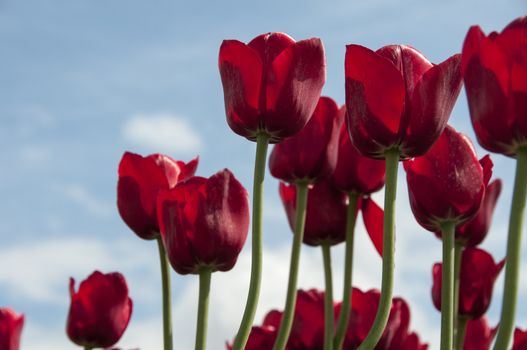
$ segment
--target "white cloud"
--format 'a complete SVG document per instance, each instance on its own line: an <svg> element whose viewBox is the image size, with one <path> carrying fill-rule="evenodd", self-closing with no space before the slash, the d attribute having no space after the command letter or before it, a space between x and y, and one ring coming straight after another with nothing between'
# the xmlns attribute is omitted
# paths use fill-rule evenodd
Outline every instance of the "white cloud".
<svg viewBox="0 0 527 350"><path fill-rule="evenodd" d="M197 152L202 148L203 144L201 137L187 119L170 113L161 112L159 113L141 113L133 115L126 123L123 128L123 136L129 142L138 147L145 148L153 152L192 154Z"/></svg>
<svg viewBox="0 0 527 350"><path fill-rule="evenodd" d="M70 199L88 211L89 213L99 217L107 217L115 214L115 210L113 206L107 203L96 197L84 187L78 184L67 184L58 186L58 190L68 197Z"/></svg>

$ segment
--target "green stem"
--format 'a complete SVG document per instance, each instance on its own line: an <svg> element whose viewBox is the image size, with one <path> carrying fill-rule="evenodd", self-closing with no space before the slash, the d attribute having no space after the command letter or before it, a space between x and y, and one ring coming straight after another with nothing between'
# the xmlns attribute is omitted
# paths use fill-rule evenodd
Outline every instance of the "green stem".
<svg viewBox="0 0 527 350"><path fill-rule="evenodd" d="M85 348L83 349L88 350L92 350L93 348L91 346L87 345L83 347Z"/></svg>
<svg viewBox="0 0 527 350"><path fill-rule="evenodd" d="M455 349L458 350L463 350L464 346L464 341L468 322L468 318L461 315L458 319L457 331L456 338L456 345Z"/></svg>
<svg viewBox="0 0 527 350"><path fill-rule="evenodd" d="M171 298L170 275L170 270L168 266L167 256L165 250L161 236L159 235L157 239L158 246L161 271L162 286L163 320L163 328L164 346L164 350L172 350L173 346L172 341L172 332L171 309Z"/></svg>
<svg viewBox="0 0 527 350"><path fill-rule="evenodd" d="M326 243L321 245L323 256L323 260L325 280L325 295L324 316L325 320L324 346L323 350L333 350L334 317L333 294L332 270L331 267L331 250L330 244Z"/></svg>
<svg viewBox="0 0 527 350"><path fill-rule="evenodd" d="M303 240L306 212L308 192L308 182L298 182L296 185L296 211L295 228L290 263L289 279L286 297L286 302L276 341L272 350L283 350L287 343L292 326L294 316L294 312L296 304L296 292L298 276L298 270L300 258L301 246Z"/></svg>
<svg viewBox="0 0 527 350"><path fill-rule="evenodd" d="M359 346L358 350L369 350L374 349L380 338L386 326L391 308L394 279L395 227L395 208L397 177L398 163L400 154L397 149L390 149L385 152L386 166L386 182L384 206L383 245L382 280L380 302L373 325L363 343Z"/></svg>
<svg viewBox="0 0 527 350"><path fill-rule="evenodd" d="M454 318L453 322L454 328L454 337L456 337L458 332L459 324L459 302L460 294L459 296L460 286L460 278L461 262L461 258L464 247L462 243L456 241L454 251Z"/></svg>
<svg viewBox="0 0 527 350"><path fill-rule="evenodd" d="M514 328L519 280L519 270L521 250L521 238L523 222L523 216L527 192L527 146L518 147L516 154L517 159L515 179L509 225L505 274L504 289L500 322L497 338L494 346L494 350L507 350Z"/></svg>
<svg viewBox="0 0 527 350"><path fill-rule="evenodd" d="M455 226L454 222L448 221L441 225L442 235L443 250L441 296L441 350L452 350L453 342L454 310L454 244Z"/></svg>
<svg viewBox="0 0 527 350"><path fill-rule="evenodd" d="M195 350L204 350L206 347L207 325L208 317L208 309L210 289L211 277L211 270L207 268L201 270L199 274L199 296L198 309L197 322L196 333Z"/></svg>
<svg viewBox="0 0 527 350"><path fill-rule="evenodd" d="M352 192L349 195L349 204L347 210L345 259L344 276L343 297L341 307L334 343L334 349L339 350L342 348L349 321L351 308L352 275L353 265L354 236L355 220L355 215L359 194Z"/></svg>
<svg viewBox="0 0 527 350"><path fill-rule="evenodd" d="M262 223L263 201L263 187L267 154L267 150L269 142L269 135L265 133L259 133L257 136L253 188L252 219L252 257L250 282L248 295L242 320L236 337L233 346L233 350L243 350L247 342L254 319L259 297L261 285L262 263Z"/></svg>

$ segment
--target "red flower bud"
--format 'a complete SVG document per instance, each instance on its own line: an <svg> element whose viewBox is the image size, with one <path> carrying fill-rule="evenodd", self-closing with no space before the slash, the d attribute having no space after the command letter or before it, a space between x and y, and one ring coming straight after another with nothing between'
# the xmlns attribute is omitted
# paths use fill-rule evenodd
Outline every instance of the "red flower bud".
<svg viewBox="0 0 527 350"><path fill-rule="evenodd" d="M348 199L346 194L333 187L334 186L327 179L316 183L310 187L308 194L303 242L308 245L317 246L326 243L333 245L343 242L346 238L346 217L347 213ZM378 252L382 257L382 244L383 230L382 225L384 212L370 198L360 200L357 210L361 209L363 214L363 219L368 233ZM293 184L288 184L281 182L279 186L280 196L285 209L290 227L294 232L295 228L296 206L296 186Z"/></svg>
<svg viewBox="0 0 527 350"><path fill-rule="evenodd" d="M370 194L379 190L384 186L385 178L385 162L382 160L377 160L362 156L352 143L348 130L347 123L343 123L340 131L338 147L338 154L336 166L331 178L336 187L345 192L353 192L361 194ZM344 115L346 110L344 106L339 113Z"/></svg>
<svg viewBox="0 0 527 350"><path fill-rule="evenodd" d="M509 24L501 33L493 32L486 37L479 26L472 26L467 35L463 46L461 67L466 89L472 123L480 145L489 151L514 156L518 145L527 146L527 87L527 17L521 17Z"/></svg>
<svg viewBox="0 0 527 350"><path fill-rule="evenodd" d="M128 294L128 288L124 276L117 272L105 274L95 270L86 280L82 281L77 292L75 290L75 281L71 277L69 285L71 301L67 323L67 333L71 341L80 346L99 347L111 347L120 339L128 324L132 313L132 301Z"/></svg>
<svg viewBox="0 0 527 350"><path fill-rule="evenodd" d="M19 350L20 344L20 339L22 330L24 323L24 315L18 314L13 310L9 308L0 308L0 350Z"/></svg>
<svg viewBox="0 0 527 350"><path fill-rule="evenodd" d="M521 329L517 328L516 327L514 334L514 338L512 350L527 350L527 330L523 331Z"/></svg>
<svg viewBox="0 0 527 350"><path fill-rule="evenodd" d="M496 203L501 191L502 185L501 180L497 179L487 186L480 209L472 219L463 225L456 227L456 240L464 241L466 246L478 246L486 237L492 221L492 217Z"/></svg>
<svg viewBox="0 0 527 350"><path fill-rule="evenodd" d="M259 132L267 132L270 136L270 142L275 143L300 131L306 124L313 113L325 81L325 58L322 42L318 38L296 41L284 33L267 33L256 37L248 45L236 40L224 40L220 48L219 57L219 68L224 91L225 106L228 124L235 133L254 141Z"/></svg>
<svg viewBox="0 0 527 350"><path fill-rule="evenodd" d="M321 97L314 112L312 117L304 128L297 134L283 141L279 144L275 146L270 156L269 163L270 170L272 175L277 178L290 183L300 180L306 180L314 182L332 173L335 167L337 158L337 140L340 127L343 122L342 115L339 114L338 106L335 101L327 97Z"/></svg>
<svg viewBox="0 0 527 350"><path fill-rule="evenodd" d="M264 326L258 327L260 326L252 326L250 334L247 343L244 349L247 350L259 350L272 349L276 339L277 335L277 329L273 326ZM234 345L227 343L226 350L232 350ZM291 350L287 346L284 350Z"/></svg>
<svg viewBox="0 0 527 350"><path fill-rule="evenodd" d="M490 254L481 249L468 247L463 250L461 259L459 297L459 314L465 316L472 318L479 318L486 312L490 304L495 280L502 269L504 265L504 260L496 264ZM440 312L441 308L441 285L442 263L436 263L433 267L433 275L432 298L435 306Z"/></svg>
<svg viewBox="0 0 527 350"><path fill-rule="evenodd" d="M437 65L432 64L417 50L408 46L400 45L386 46L374 52L360 45L348 45L346 49L345 64L347 114L351 136L354 144L362 154L376 158L384 158L384 150L395 148L400 150L402 159L423 155L440 135L444 129L461 88L460 59L458 54Z"/></svg>
<svg viewBox="0 0 527 350"><path fill-rule="evenodd" d="M448 220L454 221L458 225L463 223L472 218L478 212L484 193L490 171L486 161L484 169L477 159L473 146L468 138L448 125L443 133L429 151L423 156L404 162L404 166L407 174L407 181L411 207L415 217L421 226L433 232L441 231L441 222Z"/></svg>
<svg viewBox="0 0 527 350"><path fill-rule="evenodd" d="M201 268L205 267L210 268L214 271L226 271L231 269L234 265L247 237L249 221L249 211L248 194L245 189L229 170L225 169L208 178L194 177L177 185L172 190L164 190L159 193L157 204L158 209L158 219L164 244L172 267L180 274L198 273Z"/></svg>
<svg viewBox="0 0 527 350"><path fill-rule="evenodd" d="M497 332L497 328L491 328L488 323L488 320L486 316L481 317L476 319L468 320L466 332L464 342L463 350L489 350L495 336Z"/></svg>
<svg viewBox="0 0 527 350"><path fill-rule="evenodd" d="M121 160L119 166L119 176L117 188L117 203L119 212L124 222L140 237L144 239L155 239L159 234L159 225L157 221L156 204L157 195L160 190L173 188L179 181L183 181L194 175L198 164L198 158L186 163L174 160L166 155L154 154L144 157L126 151Z"/></svg>

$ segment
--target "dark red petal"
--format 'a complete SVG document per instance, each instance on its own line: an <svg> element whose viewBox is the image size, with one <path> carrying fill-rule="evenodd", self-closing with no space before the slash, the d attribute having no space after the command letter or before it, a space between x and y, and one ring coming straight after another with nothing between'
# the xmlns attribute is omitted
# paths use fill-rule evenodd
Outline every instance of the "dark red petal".
<svg viewBox="0 0 527 350"><path fill-rule="evenodd" d="M294 231L295 224L296 202L296 188L294 184L288 184L280 181L279 186L279 192L288 220L291 230Z"/></svg>
<svg viewBox="0 0 527 350"><path fill-rule="evenodd" d="M24 322L24 315L18 314L13 310L9 308L0 308L0 349L5 350L20 350L20 343L21 333L23 328Z"/></svg>
<svg viewBox="0 0 527 350"><path fill-rule="evenodd" d="M527 348L527 330L523 331L519 328L516 328L514 332L514 337L512 350L526 350Z"/></svg>
<svg viewBox="0 0 527 350"><path fill-rule="evenodd" d="M341 126L339 138L337 162L335 169L332 175L332 180L335 186L345 192L352 192L364 194L369 194L378 191L384 186L385 176L385 160L377 160L362 156L352 143L347 127L346 123ZM339 113L345 114L344 106Z"/></svg>
<svg viewBox="0 0 527 350"><path fill-rule="evenodd" d="M355 138L361 134L353 129L363 129L365 134L369 136L381 145L388 146L394 144L399 129L405 98L405 87L403 78L398 70L389 60L362 46L356 45L348 45L346 49L345 64L346 86L346 104L352 138L355 144L362 153L368 153L360 148L361 141L356 142Z"/></svg>
<svg viewBox="0 0 527 350"><path fill-rule="evenodd" d="M216 270L227 271L233 267L247 237L249 222L249 203L247 191L228 169L224 169L209 178L206 183L206 199L199 204L198 211L198 219L195 224L192 244L201 262L206 265L212 265Z"/></svg>
<svg viewBox="0 0 527 350"><path fill-rule="evenodd" d="M306 126L297 134L283 141L274 147L269 160L269 165L272 175L284 181L291 182L298 180L308 180L312 182L325 177L334 170L337 156L337 134L343 121L335 101L327 97L321 97L314 112L312 117Z"/></svg>
<svg viewBox="0 0 527 350"><path fill-rule="evenodd" d="M410 117L408 126L403 143L403 153L409 157L413 157L422 155L430 148L440 135L446 126L455 103L461 89L462 81L462 77L460 73L460 55L455 55L440 64L432 67L422 75L422 77L416 84L411 97Z"/></svg>
<svg viewBox="0 0 527 350"><path fill-rule="evenodd" d="M384 212L372 199L368 198L364 200L363 199L361 208L362 212L363 219L366 230L375 248L381 257L383 256L383 230Z"/></svg>
<svg viewBox="0 0 527 350"><path fill-rule="evenodd" d="M109 347L115 344L121 337L129 322L132 311L132 301L128 295L128 288L124 277L119 273L104 274L96 271L81 283L77 292L73 292L67 324L67 333L71 340L79 345L88 345L96 347ZM70 288L72 288L71 281L70 279Z"/></svg>
<svg viewBox="0 0 527 350"><path fill-rule="evenodd" d="M181 170L178 181L185 181L189 179L191 177L195 175L196 170L199 163L199 156L198 156L187 163L180 161L177 162Z"/></svg>
<svg viewBox="0 0 527 350"><path fill-rule="evenodd" d="M295 40L288 35L284 33L276 32L272 32L259 35L246 45L257 52L262 62L266 65L270 64L274 61L277 56L287 48L295 44Z"/></svg>
<svg viewBox="0 0 527 350"><path fill-rule="evenodd" d="M161 191L158 196L157 202L158 210L158 219L163 240L168 257L173 268L180 274L186 274L195 272L197 261L197 255L190 242L194 236L194 228L198 213L198 207L200 199L203 195L206 179L201 177L192 177L188 181L178 184L174 189L170 190Z"/></svg>
<svg viewBox="0 0 527 350"><path fill-rule="evenodd" d="M283 138L291 136L300 131L307 123L315 110L325 79L326 70L324 49L321 41L317 37L312 39L302 40L287 48L277 56L270 67L267 76L265 126L268 132L276 138Z"/></svg>
<svg viewBox="0 0 527 350"><path fill-rule="evenodd" d="M439 312L441 312L441 298L442 276L442 264L440 263L436 263L433 265L432 272L432 300L434 305Z"/></svg>
<svg viewBox="0 0 527 350"><path fill-rule="evenodd" d="M236 133L246 137L253 137L259 127L259 109L262 79L263 69L263 62L255 50L241 42L234 40L224 40L220 48L219 59L219 68L224 91L225 108L229 125Z"/></svg>
<svg viewBox="0 0 527 350"><path fill-rule="evenodd" d="M484 316L479 318L468 321L467 326L463 350L489 350L494 338L496 332L489 326L487 317Z"/></svg>
<svg viewBox="0 0 527 350"><path fill-rule="evenodd" d="M493 214L497 200L501 192L502 184L501 180L498 179L490 183L485 192L485 195L481 206L478 212L474 218L465 224L457 228L457 234L461 239L466 240L468 246L477 246L483 241L487 234L491 225Z"/></svg>
<svg viewBox="0 0 527 350"><path fill-rule="evenodd" d="M461 72L464 77L467 70L468 65L475 56L479 56L481 43L486 37L479 26L472 26L469 30L463 44L461 63Z"/></svg>

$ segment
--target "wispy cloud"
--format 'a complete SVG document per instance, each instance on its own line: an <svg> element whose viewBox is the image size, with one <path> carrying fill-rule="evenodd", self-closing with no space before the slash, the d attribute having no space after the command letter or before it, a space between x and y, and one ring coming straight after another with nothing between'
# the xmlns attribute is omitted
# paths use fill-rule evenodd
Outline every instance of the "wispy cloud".
<svg viewBox="0 0 527 350"><path fill-rule="evenodd" d="M98 198L95 196L83 186L78 184L67 184L65 185L61 185L58 187L59 191L63 193L67 197L77 204L81 206L91 214L100 217L107 217L116 213L114 207Z"/></svg>
<svg viewBox="0 0 527 350"><path fill-rule="evenodd" d="M157 113L140 113L131 116L124 126L122 131L125 139L136 147L144 148L152 152L159 152L189 154L197 153L203 146L202 138L186 118L170 113L162 112Z"/></svg>

